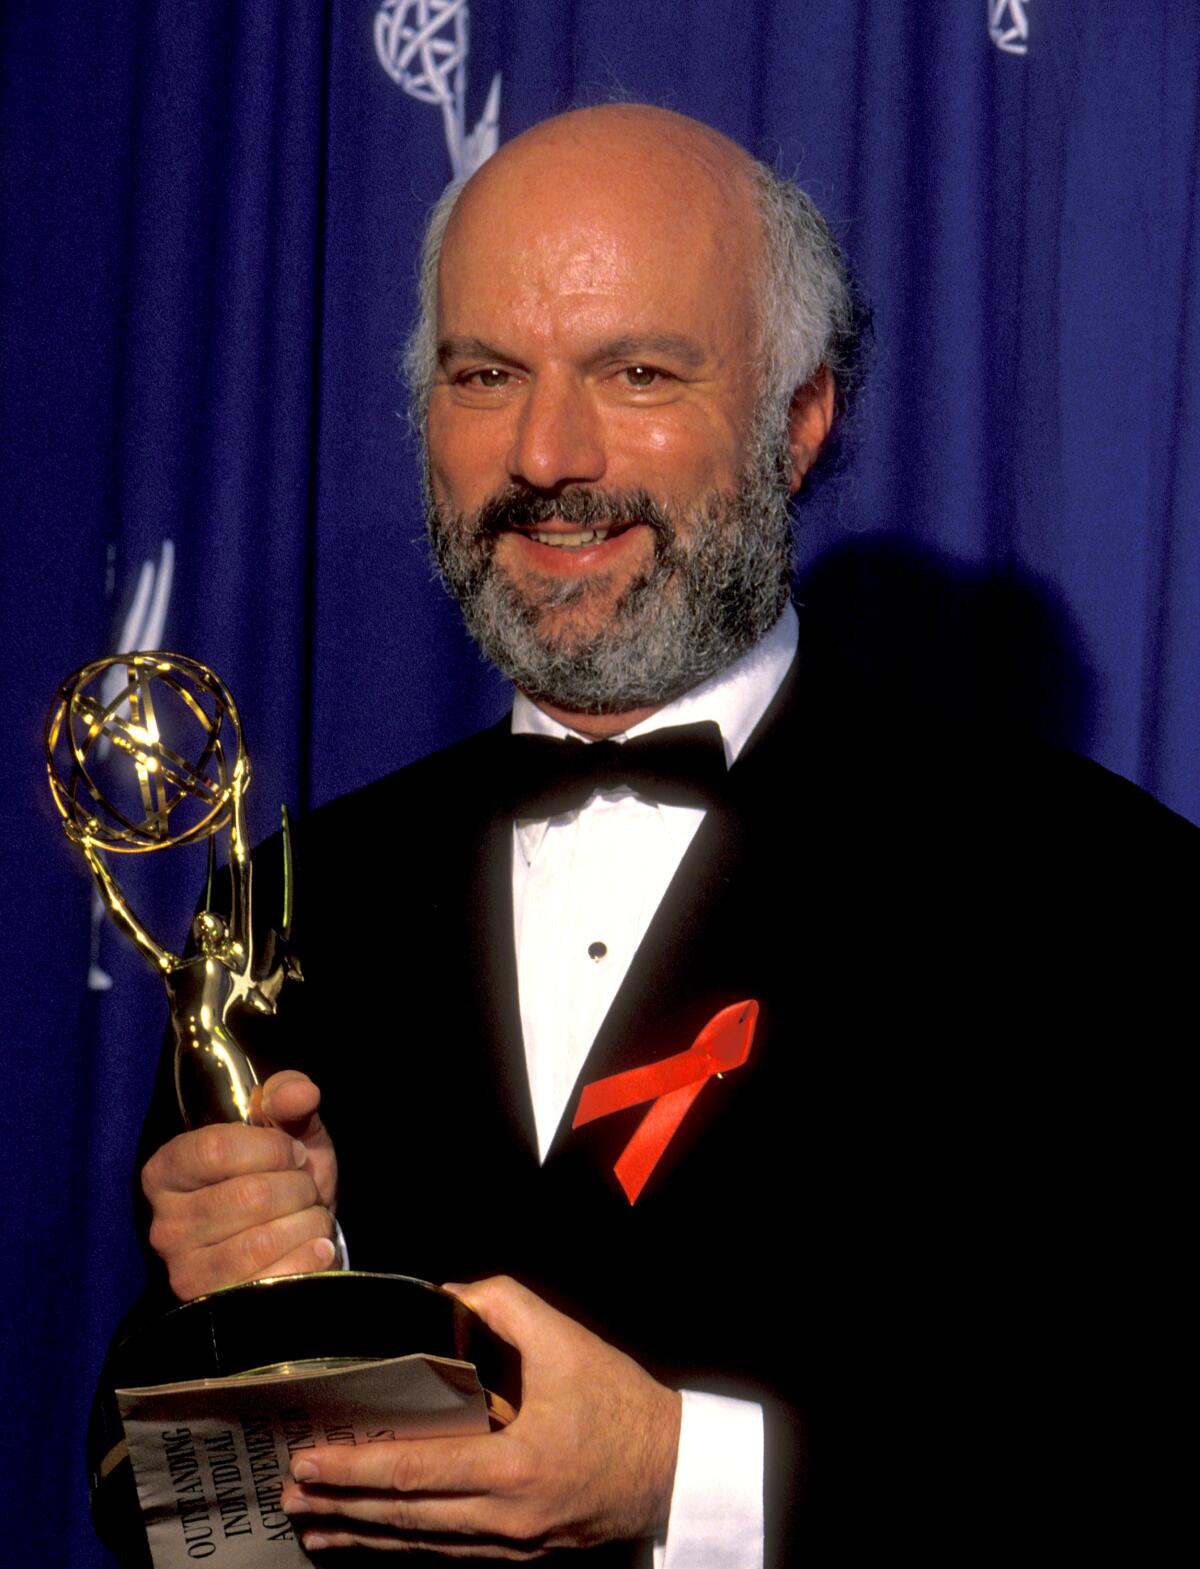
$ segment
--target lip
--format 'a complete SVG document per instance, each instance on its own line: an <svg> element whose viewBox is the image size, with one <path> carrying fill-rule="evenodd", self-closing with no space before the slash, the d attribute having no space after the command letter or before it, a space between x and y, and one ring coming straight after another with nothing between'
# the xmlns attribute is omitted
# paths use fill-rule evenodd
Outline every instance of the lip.
<svg viewBox="0 0 1200 1569"><path fill-rule="evenodd" d="M604 540L572 548L544 544L530 537L527 531L512 529L501 535L500 544L507 540L513 542L508 547L522 563L546 575L575 576L586 572L604 570L619 563L631 551L642 550L641 539L653 532L647 524L635 523L620 528ZM573 534L580 532L581 525L555 522L538 526L536 533Z"/></svg>

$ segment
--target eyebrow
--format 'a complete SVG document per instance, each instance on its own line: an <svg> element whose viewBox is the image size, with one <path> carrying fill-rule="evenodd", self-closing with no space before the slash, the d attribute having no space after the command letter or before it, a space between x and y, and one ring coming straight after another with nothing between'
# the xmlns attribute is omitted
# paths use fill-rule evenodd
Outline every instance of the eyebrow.
<svg viewBox="0 0 1200 1569"><path fill-rule="evenodd" d="M675 334L650 332L611 339L598 346L593 356L596 360L638 360L645 357L666 357L694 370L704 363L706 356L702 346L691 338Z"/></svg>
<svg viewBox="0 0 1200 1569"><path fill-rule="evenodd" d="M667 357L689 369L698 369L705 361L706 355L701 345L692 339L681 335L651 332L614 338L598 344L589 357L592 361L624 360L637 361L643 358ZM451 337L440 341L437 350L437 361L441 367L458 360L476 358L507 363L512 361L512 356L496 346L474 337Z"/></svg>
<svg viewBox="0 0 1200 1569"><path fill-rule="evenodd" d="M451 337L439 342L437 349L437 362L441 367L452 361L469 358L481 358L487 360L509 361L511 357L496 347L487 343L483 340L471 337Z"/></svg>

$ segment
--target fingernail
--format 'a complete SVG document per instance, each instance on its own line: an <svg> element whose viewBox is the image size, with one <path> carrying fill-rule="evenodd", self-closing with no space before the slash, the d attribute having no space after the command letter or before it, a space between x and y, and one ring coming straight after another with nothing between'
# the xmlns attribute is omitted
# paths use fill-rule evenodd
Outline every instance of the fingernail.
<svg viewBox="0 0 1200 1569"><path fill-rule="evenodd" d="M292 1143L294 1163L299 1167L304 1166L307 1160L307 1151L305 1146L301 1141L293 1139Z"/></svg>
<svg viewBox="0 0 1200 1569"><path fill-rule="evenodd" d="M319 1533L305 1533L302 1537L302 1544L307 1551L321 1551L331 1545L331 1539Z"/></svg>
<svg viewBox="0 0 1200 1569"><path fill-rule="evenodd" d="M442 1285L442 1289L454 1295L460 1295L466 1288L464 1284L455 1282L449 1282Z"/></svg>
<svg viewBox="0 0 1200 1569"><path fill-rule="evenodd" d="M307 1482L319 1479L319 1468L311 1459L302 1458L292 1461L291 1472L294 1479L299 1482Z"/></svg>
<svg viewBox="0 0 1200 1569"><path fill-rule="evenodd" d="M332 1241L327 1238L319 1238L316 1243L315 1249L319 1262L325 1265L331 1264L335 1256L336 1250Z"/></svg>

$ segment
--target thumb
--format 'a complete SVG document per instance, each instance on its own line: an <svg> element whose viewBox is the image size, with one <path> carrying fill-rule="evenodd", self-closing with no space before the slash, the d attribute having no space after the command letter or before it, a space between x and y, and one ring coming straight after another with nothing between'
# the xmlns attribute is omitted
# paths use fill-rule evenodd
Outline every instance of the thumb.
<svg viewBox="0 0 1200 1569"><path fill-rule="evenodd" d="M305 1075L294 1070L285 1070L270 1077L262 1087L260 1116L299 1142L307 1153L306 1165L316 1184L320 1202L334 1214L337 1201L337 1161L333 1142L319 1115L321 1096L319 1088Z"/></svg>
<svg viewBox="0 0 1200 1569"><path fill-rule="evenodd" d="M547 1336L559 1325L570 1322L532 1292L508 1276L495 1276L467 1285L449 1284L444 1287L468 1305L494 1333L521 1352L540 1341L544 1345Z"/></svg>
<svg viewBox="0 0 1200 1569"><path fill-rule="evenodd" d="M273 1125L310 1146L329 1140L319 1114L320 1090L306 1075L294 1070L284 1070L269 1077L262 1087L261 1113Z"/></svg>

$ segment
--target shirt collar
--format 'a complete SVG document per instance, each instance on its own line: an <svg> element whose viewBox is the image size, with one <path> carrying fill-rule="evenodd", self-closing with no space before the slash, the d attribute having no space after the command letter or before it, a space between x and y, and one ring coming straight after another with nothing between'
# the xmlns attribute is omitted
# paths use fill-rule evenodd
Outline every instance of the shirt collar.
<svg viewBox="0 0 1200 1569"><path fill-rule="evenodd" d="M783 682L798 649L799 622L794 607L789 603L777 622L761 641L730 665L613 739L619 741L670 726L713 720L720 729L728 767L734 763ZM539 734L562 738L586 739L541 711L524 693L516 692L510 725L514 734ZM531 862L544 837L547 825L543 819L518 825L518 837L526 860ZM669 809L659 808L668 818Z"/></svg>

